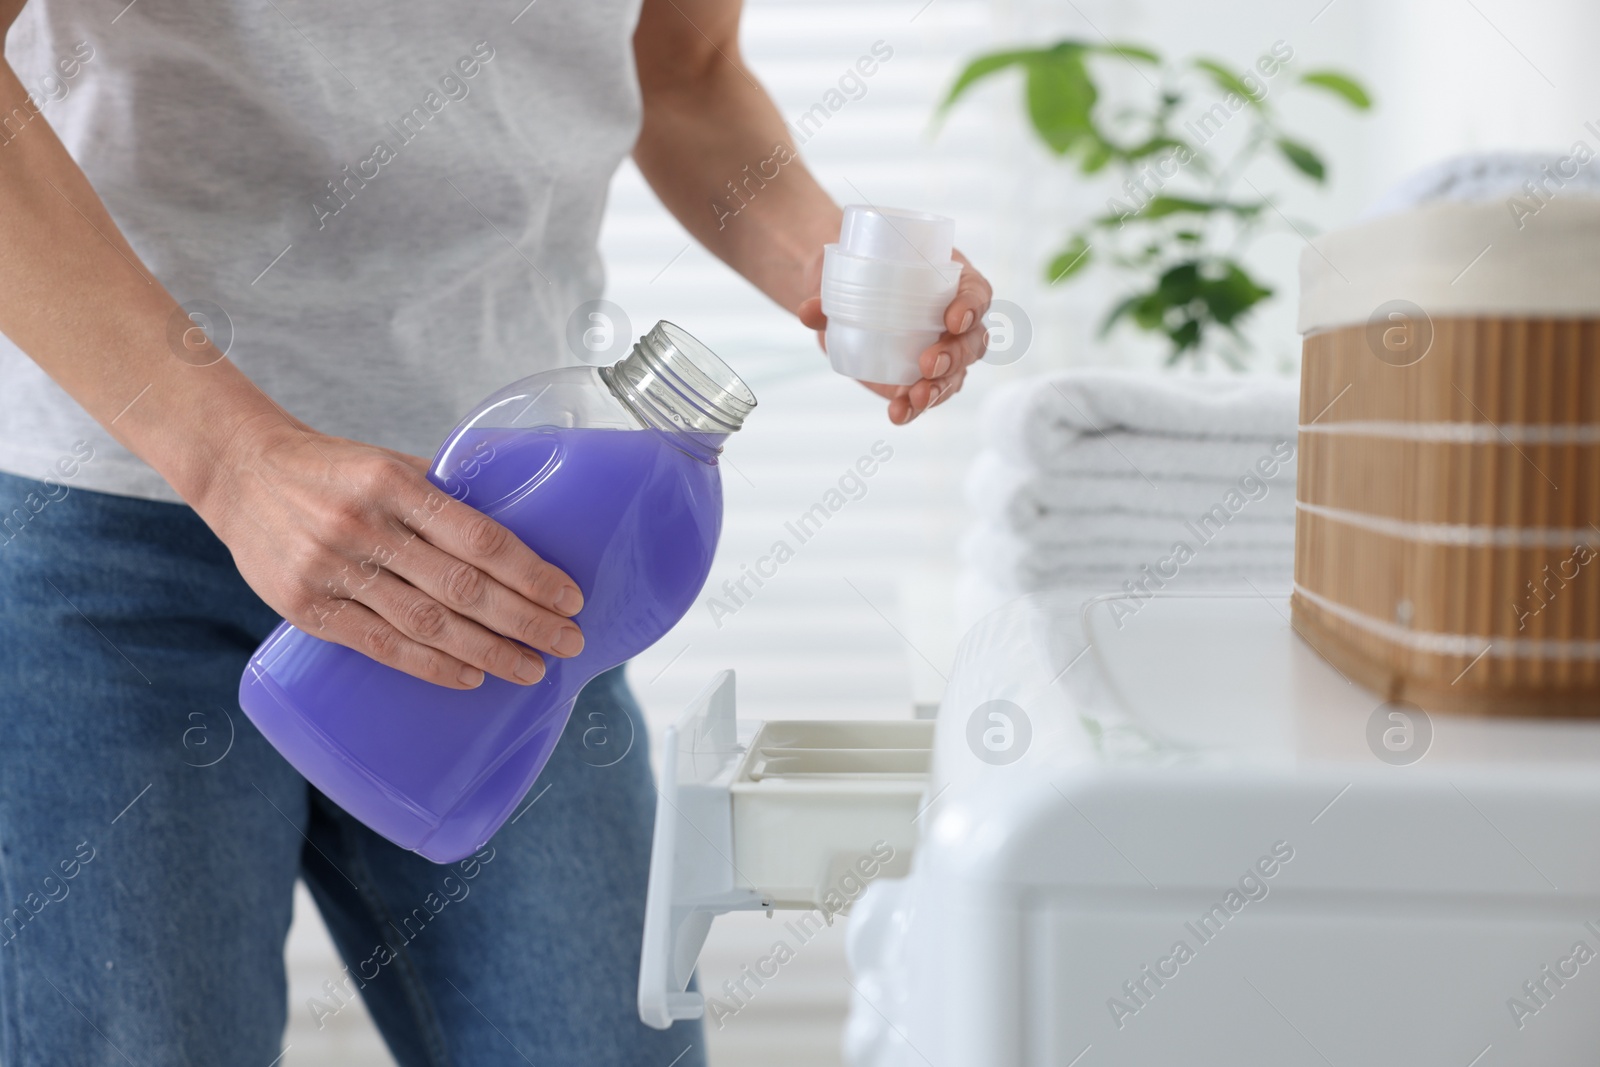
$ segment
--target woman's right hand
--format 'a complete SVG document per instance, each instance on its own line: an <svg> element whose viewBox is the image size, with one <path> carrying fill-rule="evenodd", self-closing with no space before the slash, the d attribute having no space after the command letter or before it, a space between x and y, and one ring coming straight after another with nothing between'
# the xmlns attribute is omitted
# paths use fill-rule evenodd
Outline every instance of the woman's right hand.
<svg viewBox="0 0 1600 1067"><path fill-rule="evenodd" d="M408 674L450 688L469 689L481 684L485 672L518 684L535 684L546 672L541 652L565 658L581 652L584 638L570 617L582 608L582 594L568 575L540 558L506 527L442 492L426 479L427 462L417 457L321 433L273 411L251 417L233 435L195 508L227 545L241 574L267 604L306 633L353 649Z"/></svg>

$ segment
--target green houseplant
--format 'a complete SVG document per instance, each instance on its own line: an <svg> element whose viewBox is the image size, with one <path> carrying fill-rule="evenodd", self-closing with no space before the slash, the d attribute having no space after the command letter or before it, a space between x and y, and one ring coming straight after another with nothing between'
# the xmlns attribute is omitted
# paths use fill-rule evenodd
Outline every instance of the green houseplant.
<svg viewBox="0 0 1600 1067"><path fill-rule="evenodd" d="M1294 51L1281 40L1243 71L1206 57L1169 61L1142 45L1065 40L1045 47L995 51L974 58L953 82L937 112L942 118L977 82L1014 69L1023 72L1026 115L1039 142L1086 177L1109 177L1116 187L1103 212L1081 223L1046 267L1046 280L1057 285L1082 276L1094 264L1104 265L1128 280L1129 290L1107 311L1102 334L1122 323L1165 338L1170 345L1169 364L1213 354L1238 367L1249 344L1239 328L1253 310L1275 292L1242 265L1243 252L1263 231L1295 226L1244 173L1261 156L1275 153L1297 176L1322 185L1328 168L1317 150L1285 129L1275 103L1281 91L1304 90L1326 93L1359 111L1371 109L1370 95L1353 77L1330 69L1288 75ZM1149 90L1142 98L1105 102L1095 68L1102 63L1126 64L1137 71Z"/></svg>

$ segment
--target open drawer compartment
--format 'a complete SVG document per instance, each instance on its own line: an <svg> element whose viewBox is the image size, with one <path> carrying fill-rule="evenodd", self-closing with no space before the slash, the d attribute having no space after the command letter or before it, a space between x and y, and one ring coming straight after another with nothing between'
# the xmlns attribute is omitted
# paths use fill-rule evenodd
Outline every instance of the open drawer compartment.
<svg viewBox="0 0 1600 1067"><path fill-rule="evenodd" d="M900 875L907 869L931 759L933 723L924 721L806 721L741 722L736 718L734 672L723 670L666 733L649 880L639 986L639 1010L644 1021L657 1028L704 1013L704 998L686 988L714 916L734 910L821 910L827 919L846 910L866 878Z"/></svg>

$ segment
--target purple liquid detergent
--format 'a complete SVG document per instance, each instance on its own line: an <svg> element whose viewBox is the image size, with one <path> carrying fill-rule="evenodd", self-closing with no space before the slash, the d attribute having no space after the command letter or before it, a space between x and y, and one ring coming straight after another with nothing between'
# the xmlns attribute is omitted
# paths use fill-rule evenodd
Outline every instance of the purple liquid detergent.
<svg viewBox="0 0 1600 1067"><path fill-rule="evenodd" d="M569 660L545 654L546 676L530 687L489 676L474 690L453 690L427 683L284 623L258 648L241 680L240 704L264 735L306 778L347 811L393 842L440 863L458 860L483 845L514 811L550 757L580 691L592 677L646 650L683 616L705 583L720 530L722 499L716 453L755 401L743 384L687 334L663 322L613 369L569 368L524 380L490 398L445 442L429 476L436 486L496 519L574 580L584 594L584 608L574 619L585 635L585 648Z"/></svg>

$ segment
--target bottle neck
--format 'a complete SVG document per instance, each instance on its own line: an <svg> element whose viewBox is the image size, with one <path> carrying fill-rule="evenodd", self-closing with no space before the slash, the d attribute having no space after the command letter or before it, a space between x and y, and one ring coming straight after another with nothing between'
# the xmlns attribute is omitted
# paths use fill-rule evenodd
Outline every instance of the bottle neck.
<svg viewBox="0 0 1600 1067"><path fill-rule="evenodd" d="M599 368L597 372L612 394L643 426L663 432L677 448L705 462L713 462L722 449L721 440L741 427L745 418L756 405L756 399L744 382L703 344L677 326L662 320L640 339L628 356L612 366Z"/></svg>

